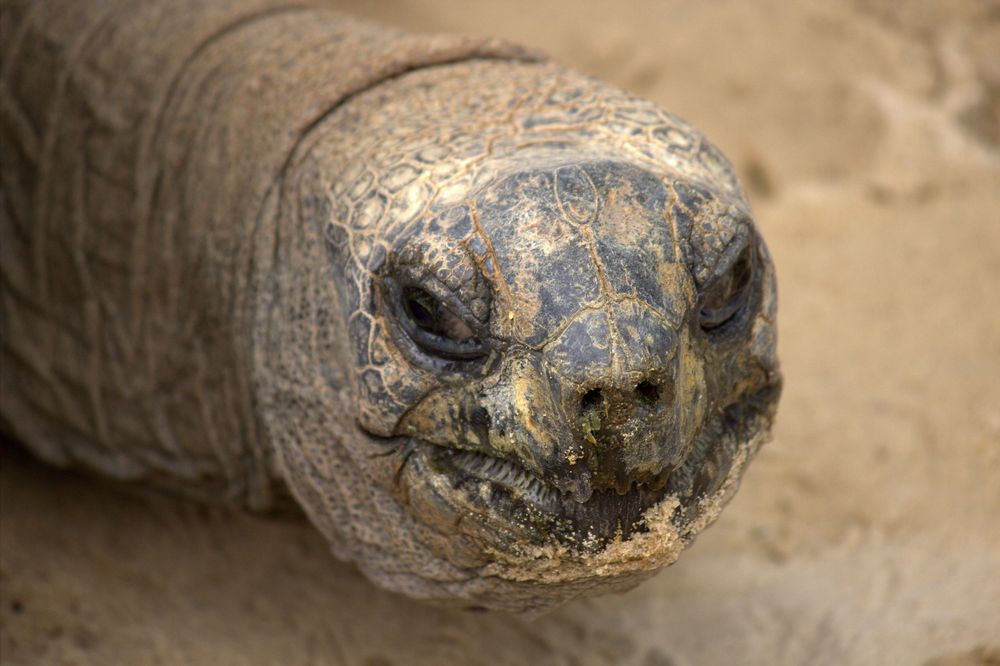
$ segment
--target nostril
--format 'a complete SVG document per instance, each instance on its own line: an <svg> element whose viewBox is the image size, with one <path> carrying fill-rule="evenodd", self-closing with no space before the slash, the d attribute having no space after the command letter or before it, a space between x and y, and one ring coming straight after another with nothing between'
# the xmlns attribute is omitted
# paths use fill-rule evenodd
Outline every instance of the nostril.
<svg viewBox="0 0 1000 666"><path fill-rule="evenodd" d="M635 391L641 401L647 404L653 404L657 402L661 395L661 387L658 385L648 381L641 381L636 387Z"/></svg>
<svg viewBox="0 0 1000 666"><path fill-rule="evenodd" d="M491 418L487 409L478 405L473 408L470 417L470 423L476 428L482 431L489 431L491 424Z"/></svg>
<svg viewBox="0 0 1000 666"><path fill-rule="evenodd" d="M591 408L597 407L603 401L603 395L600 389L592 389L584 394L581 399L581 407L584 412Z"/></svg>

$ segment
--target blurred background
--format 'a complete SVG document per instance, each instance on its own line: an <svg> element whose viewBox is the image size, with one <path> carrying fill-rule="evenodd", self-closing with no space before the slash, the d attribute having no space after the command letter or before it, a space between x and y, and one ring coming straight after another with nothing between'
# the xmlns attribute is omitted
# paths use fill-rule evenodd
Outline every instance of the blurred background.
<svg viewBox="0 0 1000 666"><path fill-rule="evenodd" d="M576 602L537 620L434 609L372 588L351 567L334 561L317 533L302 523L232 513L157 496L138 499L112 484L39 466L7 443L0 450L0 662L12 664L560 664L689 665L702 664L915 664L929 666L1000 664L1000 4L992 0L805 2L727 0L603 3L592 0L477 3L438 0L332 3L350 12L415 31L446 31L506 37L545 51L560 62L651 99L701 128L735 162L779 271L780 351L787 382L774 440L761 451L729 509L674 566L629 594Z"/></svg>

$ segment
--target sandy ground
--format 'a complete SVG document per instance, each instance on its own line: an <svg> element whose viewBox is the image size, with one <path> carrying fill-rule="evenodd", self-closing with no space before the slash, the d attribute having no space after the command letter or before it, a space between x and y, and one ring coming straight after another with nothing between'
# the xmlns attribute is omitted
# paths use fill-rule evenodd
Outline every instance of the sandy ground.
<svg viewBox="0 0 1000 666"><path fill-rule="evenodd" d="M703 128L738 165L779 268L781 355L788 382L774 441L761 452L732 505L678 564L629 594L574 603L538 620L437 610L372 588L350 567L334 561L317 535L305 524L231 513L162 497L138 498L111 484L41 467L11 446L3 446L0 479L0 660L5 664L619 664L645 666L712 664L1000 664L1000 28L1000 5L982 0L963 2L648 2L617 8L590 0L482 4L400 0L353 11L413 29L495 34L542 48L566 63L653 99Z"/></svg>

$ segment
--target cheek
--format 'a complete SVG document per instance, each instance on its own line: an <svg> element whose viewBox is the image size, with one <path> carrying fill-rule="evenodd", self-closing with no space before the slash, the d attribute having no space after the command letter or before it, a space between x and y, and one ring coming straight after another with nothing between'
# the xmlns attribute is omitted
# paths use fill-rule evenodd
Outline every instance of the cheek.
<svg viewBox="0 0 1000 666"><path fill-rule="evenodd" d="M354 373L358 410L357 416L359 425L370 434L386 437L395 435L400 417L414 404L437 384L434 376L411 365L398 350L386 338L384 328L376 321L371 330L371 335L355 341L358 351L358 363Z"/></svg>
<svg viewBox="0 0 1000 666"><path fill-rule="evenodd" d="M750 355L756 362L768 371L776 371L778 366L777 355L777 313L778 309L776 283L773 265L766 261L764 268L761 301L759 311L753 323L752 328L750 346Z"/></svg>
<svg viewBox="0 0 1000 666"><path fill-rule="evenodd" d="M705 360L692 343L689 328L683 328L679 341L680 364L677 385L677 401L682 407L679 414L679 433L682 441L689 442L705 420L708 403L708 388Z"/></svg>
<svg viewBox="0 0 1000 666"><path fill-rule="evenodd" d="M759 309L760 314L774 322L777 314L778 301L776 272L775 267L763 239L758 239L758 244L760 260L758 264L760 269L761 291L761 299Z"/></svg>
<svg viewBox="0 0 1000 666"><path fill-rule="evenodd" d="M762 316L758 316L754 323L750 348L750 356L757 365L769 372L777 371L778 367L777 354L777 338L776 329L772 319L766 319Z"/></svg>

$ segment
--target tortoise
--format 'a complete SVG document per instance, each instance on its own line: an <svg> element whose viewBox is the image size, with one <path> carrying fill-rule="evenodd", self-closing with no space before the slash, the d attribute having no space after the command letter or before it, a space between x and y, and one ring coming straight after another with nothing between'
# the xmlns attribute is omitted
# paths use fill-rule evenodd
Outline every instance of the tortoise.
<svg viewBox="0 0 1000 666"><path fill-rule="evenodd" d="M729 161L692 126L648 102L560 66L531 51L497 40L407 34L302 3L279 0L16 0L4 4L2 60L2 420L4 429L44 461L258 511L294 501L324 535L336 556L354 562L375 584L415 597L474 608L539 612L579 596L627 589L674 561L731 498L750 458L768 436L780 393L774 267Z"/></svg>

